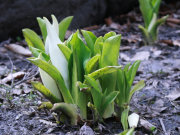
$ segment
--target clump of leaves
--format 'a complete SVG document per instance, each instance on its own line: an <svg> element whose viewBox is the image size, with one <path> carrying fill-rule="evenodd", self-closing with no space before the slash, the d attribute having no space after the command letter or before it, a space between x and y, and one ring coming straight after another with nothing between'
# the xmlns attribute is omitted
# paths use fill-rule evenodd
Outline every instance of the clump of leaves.
<svg viewBox="0 0 180 135"><path fill-rule="evenodd" d="M140 64L140 61L135 61L130 67L131 63L127 64L124 68L120 68L116 71L110 74L105 75L98 77L85 76L85 81L81 86L87 89L87 85L89 85L88 91L90 91L92 96L92 101L90 105L94 110L95 117L94 118L99 120L100 119L107 118L111 117L116 111L117 116L120 117L123 127L126 131L128 128L128 121L129 105L133 94L137 91L142 89L145 85L143 80L139 82L132 87L135 76ZM116 33L114 32L109 32L103 37L99 37L96 41L93 48L95 48L94 55L98 54L99 56L99 60L97 64L98 64L99 68L105 66L109 65L114 66L120 66L118 63L119 52L120 44L120 35L116 35ZM85 41L88 43L93 40L93 33L86 31L82 32L85 38ZM105 102L109 102L109 105L104 108ZM115 110L114 112L114 104L117 104Z"/></svg>
<svg viewBox="0 0 180 135"><path fill-rule="evenodd" d="M70 36L69 39L64 42L65 33L72 19L72 17L65 18L63 21L58 24L57 20L54 15L52 18L53 22L52 24L45 18L38 18L39 23L43 37L44 43L41 39L35 32L29 29L24 29L23 32L24 36L29 47L35 57L29 58L27 59L34 64L39 67L40 74L43 84L36 82L32 82L33 86L43 94L52 104L56 103L52 109L53 111L57 112L61 111L65 114L72 114L68 111L77 109L72 115L67 115L67 117L71 119L71 124L77 124L77 120L78 116L83 119L87 119L87 105L89 101L88 99L89 95L85 93L80 91L76 83L78 81L84 82L84 75L88 75L91 77L97 77L117 71L121 67L106 65L102 66L99 68L97 68L97 61L99 60L100 54L94 55L94 51L90 46L93 42L85 44L81 38L79 31L78 31ZM52 105L47 104L47 108L48 107ZM96 39L96 36L93 37ZM120 41L119 35L119 41Z"/></svg>
<svg viewBox="0 0 180 135"><path fill-rule="evenodd" d="M23 33L26 41L34 57L27 59L39 67L40 74L43 84L39 82L32 82L33 86L45 96L50 102L43 103L40 108L46 107L61 115L59 120L64 122L69 119L72 125L76 125L80 119L86 120L89 119L88 114L91 109L93 116L89 117L94 119L94 121L102 121L107 118L111 117L116 113L121 119L124 129L127 129L128 126L124 126L127 121L129 109L129 103L132 96L135 91L143 88L145 82L141 81L131 89L133 81L140 63L140 61L136 61L130 68L130 64L127 65L122 69L118 62L121 36L114 32L110 32L104 35L105 36L96 37L92 32L83 30L81 31L85 41L82 40L82 36L78 30L74 33L66 40L63 39L73 17L67 17L59 23L56 18L52 14L52 24L45 18L38 18L38 22L41 29L43 41L34 31L27 29L23 29ZM116 108L116 104L118 105L118 109Z"/></svg>
<svg viewBox="0 0 180 135"><path fill-rule="evenodd" d="M156 40L157 42L158 36L158 30L159 26L163 24L166 20L168 17L168 15L163 17L159 19L158 18L159 9L161 2L161 0L139 0L140 8L144 21L144 27L141 25L139 25L139 27L143 34L145 42L145 44L150 45L154 43Z"/></svg>

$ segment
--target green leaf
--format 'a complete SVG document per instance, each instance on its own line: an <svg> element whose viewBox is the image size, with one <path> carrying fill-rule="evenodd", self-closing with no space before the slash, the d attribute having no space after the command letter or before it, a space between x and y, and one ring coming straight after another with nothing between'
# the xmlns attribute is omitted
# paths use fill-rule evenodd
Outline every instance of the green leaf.
<svg viewBox="0 0 180 135"><path fill-rule="evenodd" d="M94 70L95 70L96 67L99 61L100 55L98 54L96 55L89 60L85 65L85 73L88 74L92 72Z"/></svg>
<svg viewBox="0 0 180 135"><path fill-rule="evenodd" d="M104 40L104 41L110 37L117 35L116 34L116 33L112 31L107 33L106 33L103 38Z"/></svg>
<svg viewBox="0 0 180 135"><path fill-rule="evenodd" d="M147 29L151 21L153 14L153 8L151 4L151 0L139 0L141 13L142 13L145 25L146 30Z"/></svg>
<svg viewBox="0 0 180 135"><path fill-rule="evenodd" d="M45 51L44 45L41 39L35 32L31 30L26 28L27 29L23 29L22 31L26 41L29 47L31 46L41 50L44 51Z"/></svg>
<svg viewBox="0 0 180 135"><path fill-rule="evenodd" d="M99 54L103 53L102 52L104 40L102 36L101 36L99 37L98 37L94 45L94 55Z"/></svg>
<svg viewBox="0 0 180 135"><path fill-rule="evenodd" d="M129 75L128 81L130 85L131 86L132 86L135 76L141 62L142 61L136 60L138 61L135 61L128 72L128 77Z"/></svg>
<svg viewBox="0 0 180 135"><path fill-rule="evenodd" d="M77 55L76 62L77 66L78 80L78 81L82 81L84 80L84 76L83 76L85 73L84 68L86 63L89 59L91 55L91 53L89 49L83 42L81 39L80 34L79 36L79 31L75 32L77 33L74 33L72 38L70 42L70 43L72 47L73 52L74 53ZM73 58L75 55L73 54Z"/></svg>
<svg viewBox="0 0 180 135"><path fill-rule="evenodd" d="M167 21L168 16L169 15L165 16L157 20L153 25L149 31L152 37L153 41L156 41L157 40L158 32L158 27L164 23L165 23L166 19Z"/></svg>
<svg viewBox="0 0 180 135"><path fill-rule="evenodd" d="M68 47L63 44L58 44L58 46L59 48L66 58L67 61L69 61L70 57L72 53L72 52Z"/></svg>
<svg viewBox="0 0 180 135"><path fill-rule="evenodd" d="M37 57L41 54L45 60L45 61L49 61L50 59L49 55L48 55L44 52L41 50L30 46L29 48L32 53L34 56L35 57Z"/></svg>
<svg viewBox="0 0 180 135"><path fill-rule="evenodd" d="M53 103L57 103L62 101L56 97L56 96L51 93L51 91L39 82L33 82L35 81L31 82L34 88L36 89L41 93L50 101Z"/></svg>
<svg viewBox="0 0 180 135"><path fill-rule="evenodd" d="M104 75L109 74L115 72L123 66L106 66L106 67L99 69L87 75L90 77L95 79L99 79L98 78L103 76Z"/></svg>
<svg viewBox="0 0 180 135"><path fill-rule="evenodd" d="M146 29L141 25L138 26L142 33L145 39L145 43L147 46L150 42L151 44L151 38L147 29Z"/></svg>
<svg viewBox="0 0 180 135"><path fill-rule="evenodd" d="M128 128L128 119L129 107L123 111L121 115L121 122L124 130L127 130Z"/></svg>
<svg viewBox="0 0 180 135"><path fill-rule="evenodd" d="M123 107L126 100L125 98L126 92L126 86L125 75L123 70L119 69L117 72L117 90L119 91L119 95L117 96L117 100L116 100L120 108L122 108Z"/></svg>
<svg viewBox="0 0 180 135"><path fill-rule="evenodd" d="M28 58L29 61L33 63L33 64L37 66L43 70L47 73L55 80L58 87L58 90L59 88L61 92L65 102L68 103L74 103L74 102L71 95L70 94L69 90L68 90L62 77L60 73L57 69L57 68L50 64L45 61L42 60L38 58Z"/></svg>
<svg viewBox="0 0 180 135"><path fill-rule="evenodd" d="M118 65L118 61L119 51L120 47L121 35L115 35L117 36L113 36L109 38L104 42L103 46L102 55L100 61L100 66L101 68L107 66L116 66Z"/></svg>
<svg viewBox="0 0 180 135"><path fill-rule="evenodd" d="M101 110L103 111L101 112L104 118L108 118L107 117L106 111L108 106L113 103L119 93L120 92L114 91L109 94L108 95L104 94L103 97L103 101L101 109L102 108Z"/></svg>
<svg viewBox="0 0 180 135"><path fill-rule="evenodd" d="M80 113L78 113L79 111L77 106L73 104L61 103L57 103L55 104L54 104L53 108L51 110L52 112L56 112L57 113L61 112L68 118L65 120L69 120L70 118L71 125L77 125L78 119L79 117L80 119Z"/></svg>
<svg viewBox="0 0 180 135"><path fill-rule="evenodd" d="M131 129L123 131L122 133L118 134L119 135L133 135L134 131L134 128L131 128Z"/></svg>
<svg viewBox="0 0 180 135"><path fill-rule="evenodd" d="M139 81L136 85L135 83L135 85L131 90L129 96L129 103L134 93L139 90L143 89L145 85L144 80Z"/></svg>
<svg viewBox="0 0 180 135"><path fill-rule="evenodd" d="M82 33L84 37L87 44L87 45L91 51L92 53L92 57L94 53L94 45L97 38L93 33L89 31L81 30Z"/></svg>
<svg viewBox="0 0 180 135"><path fill-rule="evenodd" d="M102 53L99 64L100 68L102 68L106 66L117 66L118 64L119 51L120 47L121 35L114 35L116 36L112 36L105 40L104 45L103 43L103 48ZM114 74L108 75L106 77L106 75L101 78L102 89L105 90L107 88L109 93L113 90L115 89L116 83L116 78L117 74L116 73L112 73Z"/></svg>
<svg viewBox="0 0 180 135"><path fill-rule="evenodd" d="M68 29L71 22L73 18L73 16L71 16L64 18L59 24L59 37L62 42L64 41L65 36L67 29Z"/></svg>
<svg viewBox="0 0 180 135"><path fill-rule="evenodd" d="M44 20L42 18L38 17L37 16L37 20L41 31L44 42L46 41L47 33L46 25Z"/></svg>
<svg viewBox="0 0 180 135"><path fill-rule="evenodd" d="M161 2L161 0L151 0L151 2L153 6L153 12L157 14L158 16L159 9Z"/></svg>
<svg viewBox="0 0 180 135"><path fill-rule="evenodd" d="M92 87L91 92L94 104L98 112L99 114L100 112L100 116L102 116L102 112L101 114L102 111L102 107L101 104L103 96L102 92L99 90L101 89L98 84L98 82L94 79L90 77L85 75L85 78L88 84Z"/></svg>

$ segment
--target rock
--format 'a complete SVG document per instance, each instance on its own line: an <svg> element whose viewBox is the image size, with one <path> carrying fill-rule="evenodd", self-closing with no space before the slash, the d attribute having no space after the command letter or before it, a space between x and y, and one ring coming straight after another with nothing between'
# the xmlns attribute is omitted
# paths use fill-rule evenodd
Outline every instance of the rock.
<svg viewBox="0 0 180 135"><path fill-rule="evenodd" d="M23 0L13 0L9 1L1 1L0 8L1 9L0 16L0 41L7 39L10 37L16 37L23 33L20 31L24 28L30 28L36 31L39 31L38 22L37 24L36 17L42 17L44 16L50 18L50 15L53 14L57 17L59 21L63 19L64 17L68 16L73 15L74 17L71 27L73 28L77 28L82 27L103 21L104 16L105 18L106 10L106 1L104 0L87 0L89 1L83 0L33 0L29 1Z"/></svg>

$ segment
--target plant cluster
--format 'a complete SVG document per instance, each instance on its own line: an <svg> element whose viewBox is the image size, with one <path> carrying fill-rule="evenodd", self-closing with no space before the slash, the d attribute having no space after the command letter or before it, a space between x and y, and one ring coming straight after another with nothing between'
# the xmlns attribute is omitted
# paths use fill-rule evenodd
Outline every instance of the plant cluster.
<svg viewBox="0 0 180 135"><path fill-rule="evenodd" d="M28 45L34 57L28 58L29 61L38 66L42 82L32 82L32 85L47 98L51 102L46 102L42 103L41 108L46 107L57 113L59 117L56 121L63 122L69 122L73 125L78 124L81 120L85 121L90 119L96 122L101 122L109 117L116 116L120 118L125 132L133 133L134 126L129 126L133 128L128 131L128 121L129 105L131 98L135 91L142 89L145 86L144 81L140 81L132 87L134 79L141 61L135 61L132 65L130 63L123 67L118 63L121 35L119 35L114 32L109 32L103 36L97 37L90 31L81 30L81 32L78 30L74 33L66 40L64 40L66 32L70 24L73 17L67 17L59 23L58 22L54 15L52 15L52 25L47 18L37 18L42 34L42 39L33 31L29 29L23 29L23 34Z"/></svg>
<svg viewBox="0 0 180 135"><path fill-rule="evenodd" d="M163 17L159 19L158 18L159 9L161 2L161 0L139 0L140 8L144 21L144 27L141 25L139 25L139 27L142 32L145 39L143 40L145 40L145 44L150 45L154 43L156 40L157 42L158 36L158 27L164 23L168 17L168 15Z"/></svg>

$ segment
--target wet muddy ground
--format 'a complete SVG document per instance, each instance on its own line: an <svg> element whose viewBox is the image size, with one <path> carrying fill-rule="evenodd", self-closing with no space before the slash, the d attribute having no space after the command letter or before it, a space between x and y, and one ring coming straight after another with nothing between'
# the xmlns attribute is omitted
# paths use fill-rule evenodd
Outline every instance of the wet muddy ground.
<svg viewBox="0 0 180 135"><path fill-rule="evenodd" d="M145 80L146 84L142 91L135 93L131 102L131 112L135 112L140 115L140 121L136 130L136 135L152 134L165 135L179 135L180 131L180 23L172 22L172 18L180 19L180 10L169 10L170 20L160 28L159 35L159 42L151 46L143 46L142 36L138 26L142 21L139 12L135 10L127 14L105 20L105 24L93 26L84 29L92 30L97 36L103 35L107 32L112 31L122 34L122 37L119 63L123 65L138 59L142 61L134 83L140 80ZM0 134L5 135L26 135L42 134L46 135L63 134L119 134L122 130L121 124L114 118L107 120L103 123L89 126L81 125L73 127L68 125L62 125L64 124L57 125L54 118L49 111L45 110L40 111L37 109L41 102L45 100L42 95L33 89L30 84L30 80L40 80L37 68L27 61L25 56L13 52L7 49L7 45L14 43L22 45L26 47L24 41L16 42L13 40L8 40L0 43L0 79L3 79L7 77L8 73L21 72L13 79L6 80L6 82L0 85ZM161 15L166 14L162 10Z"/></svg>

